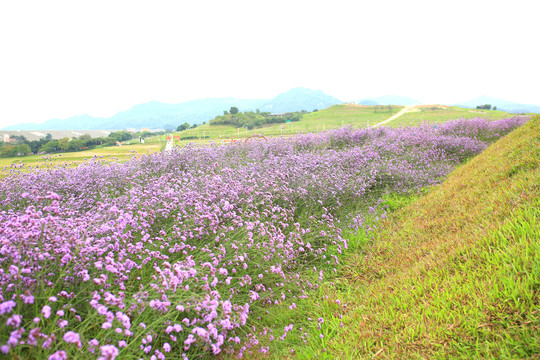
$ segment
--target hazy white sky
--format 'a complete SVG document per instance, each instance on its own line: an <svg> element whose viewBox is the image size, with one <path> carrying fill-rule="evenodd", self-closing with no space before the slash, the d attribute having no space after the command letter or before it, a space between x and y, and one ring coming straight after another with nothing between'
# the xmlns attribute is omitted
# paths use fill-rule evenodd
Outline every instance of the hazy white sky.
<svg viewBox="0 0 540 360"><path fill-rule="evenodd" d="M23 1L7 0L0 2L0 127L21 122L42 122L51 118L64 118L76 115L108 116L139 103L155 100L173 103L208 97L270 98L291 88L300 86L320 90L346 101L389 94L413 97L423 102L456 103L481 95L488 95L523 103L540 104L540 58L537 1L461 0L444 2L428 0L365 1L345 0L199 1L99 1Z"/></svg>

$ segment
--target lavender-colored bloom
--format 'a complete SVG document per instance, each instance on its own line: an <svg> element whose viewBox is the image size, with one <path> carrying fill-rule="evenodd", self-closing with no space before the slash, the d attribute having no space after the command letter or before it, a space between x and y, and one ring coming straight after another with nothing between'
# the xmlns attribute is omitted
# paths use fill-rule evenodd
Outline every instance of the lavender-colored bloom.
<svg viewBox="0 0 540 360"><path fill-rule="evenodd" d="M80 338L78 333L72 331L68 331L63 337L64 341L68 342L69 343L75 343L80 349L82 345L80 339Z"/></svg>
<svg viewBox="0 0 540 360"><path fill-rule="evenodd" d="M8 319L6 323L8 326L19 327L21 323L22 317L23 316L19 315L16 314L9 318Z"/></svg>
<svg viewBox="0 0 540 360"><path fill-rule="evenodd" d="M13 300L9 300L9 301L2 302L0 305L0 315L7 314L5 313L10 313L12 310L16 305L16 304Z"/></svg>
<svg viewBox="0 0 540 360"><path fill-rule="evenodd" d="M89 341L89 345L95 347L99 346L99 341L97 339L93 339Z"/></svg>
<svg viewBox="0 0 540 360"><path fill-rule="evenodd" d="M49 318L51 314L51 307L47 305L45 305L42 310L42 312L45 318Z"/></svg>
<svg viewBox="0 0 540 360"><path fill-rule="evenodd" d="M116 358L118 356L119 352L118 348L113 345L105 345L100 347L101 351L101 357L97 359L100 360L112 360Z"/></svg>
<svg viewBox="0 0 540 360"><path fill-rule="evenodd" d="M54 353L48 357L48 360L67 360L67 354L65 351L61 350Z"/></svg>
<svg viewBox="0 0 540 360"><path fill-rule="evenodd" d="M14 309L50 296L38 291L64 285L64 290L49 298L49 303L58 302L57 316L72 315L83 321L88 317L124 336L140 336L140 328L130 331L132 320L144 311L156 318L172 319L179 311L183 320L169 323L139 323L145 331L142 352L152 343L155 358L161 358L168 348L162 342L162 336L166 335L183 346L185 359L195 347L216 353L225 349L223 342L236 343L243 353L257 345L257 331L246 327L252 317L262 317L261 309L310 296L332 272L322 270L321 265L335 269L349 245L343 231L363 232L368 237L373 230L371 221L386 216L377 194L384 192L407 192L438 184L460 163L483 150L493 141L525 122L526 118L517 117L500 121L460 120L438 125L399 129L384 128L354 129L349 127L315 134L222 146L186 146L171 152L135 157L124 163L105 163L97 157L77 166L19 172L0 181L0 313L15 329L23 323L11 314ZM89 312L72 311L66 306L76 294L68 292L82 284L92 292L87 299L76 298L89 304ZM56 346L54 334L32 335L33 340L15 332L9 338L9 345L18 346L20 341L37 341L42 337L44 349ZM102 360L118 357L118 349L110 344L101 348ZM53 312L50 305L42 307L43 328L51 330L47 320ZM346 216L339 209L350 206L367 210ZM101 331L99 341L108 344L111 331ZM100 343L95 339L89 343L88 351L96 350ZM66 332L68 341L79 345L73 332ZM58 325L63 326L67 320L60 319ZM293 311L297 304L291 303L289 310ZM240 339L237 333L250 334Z"/></svg>

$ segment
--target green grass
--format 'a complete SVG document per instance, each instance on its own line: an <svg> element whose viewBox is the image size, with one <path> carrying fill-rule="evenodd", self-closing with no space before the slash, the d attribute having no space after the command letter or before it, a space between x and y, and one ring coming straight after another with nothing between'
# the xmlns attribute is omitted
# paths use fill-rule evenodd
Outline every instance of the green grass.
<svg viewBox="0 0 540 360"><path fill-rule="evenodd" d="M229 125L213 125L205 124L194 129L190 129L174 134L183 138L189 137L193 139L182 140L181 143L188 142L204 143L215 142L226 142L232 139L243 139L258 134L268 137L293 135L298 133L317 132L349 125L353 127L358 128L375 125L386 120L401 110L404 106L392 106L390 112L385 106L382 111L379 107L348 104L334 105L334 106L304 115L301 121L279 124L273 124L251 130L239 129ZM484 117L490 119L499 119L513 116L515 115L500 111L467 109L458 107L426 106L405 114L384 125L393 127L402 126L413 126L425 122L436 124L460 118ZM149 141L157 142L164 141L165 136L151 138Z"/></svg>
<svg viewBox="0 0 540 360"><path fill-rule="evenodd" d="M40 168L50 168L61 164L68 163L75 164L97 156L106 161L124 161L129 159L134 153L141 154L145 154L160 151L160 144L137 144L135 145L128 145L109 147L98 148L90 150L75 152L67 152L58 154L46 155L35 155L20 157L4 158L0 158L0 177L5 176L10 170L12 164L23 164L29 168L38 166Z"/></svg>
<svg viewBox="0 0 540 360"><path fill-rule="evenodd" d="M373 358L430 359L540 358L540 121L538 117L491 146L480 155L454 171L445 182L422 197L391 196L385 200L393 211L386 220L381 221L373 239L362 234L352 239L356 241L355 249L345 262L337 279L321 288L319 294L301 309L306 316L325 318L321 331L306 323L309 341L304 344L301 338L291 339L290 347L274 349L275 357L284 359L293 347L298 359L369 359ZM337 299L346 306L336 306Z"/></svg>
<svg viewBox="0 0 540 360"><path fill-rule="evenodd" d="M345 104L343 105L337 105L315 112L305 115L302 121L298 122L299 126L305 126L305 131L313 131L313 129L333 128L337 128L348 125L358 128L374 125L387 119L401 110L404 106L391 106L391 111L387 111L388 105L381 109L374 106L368 106Z"/></svg>
<svg viewBox="0 0 540 360"><path fill-rule="evenodd" d="M233 139L245 138L255 134L261 134L265 136L270 136L291 135L306 132L317 132L349 125L356 127L364 127L368 125L372 125L385 120L400 110L402 106L392 106L389 113L387 109L381 110L373 106L365 106L344 104L342 105L335 105L328 108L307 114L303 116L302 120L295 122L276 124L271 124L264 127L251 130L241 129L226 125L211 125L207 124L200 126L195 129L190 129L175 134L184 137L194 137L208 140L221 141L228 139Z"/></svg>
<svg viewBox="0 0 540 360"><path fill-rule="evenodd" d="M496 110L484 110L470 109L453 106L452 107L435 105L433 106L423 106L405 114L390 122L384 125L392 127L398 127L416 125L420 123L426 123L439 124L451 120L460 118L469 119L479 117L495 120L516 116L513 114Z"/></svg>

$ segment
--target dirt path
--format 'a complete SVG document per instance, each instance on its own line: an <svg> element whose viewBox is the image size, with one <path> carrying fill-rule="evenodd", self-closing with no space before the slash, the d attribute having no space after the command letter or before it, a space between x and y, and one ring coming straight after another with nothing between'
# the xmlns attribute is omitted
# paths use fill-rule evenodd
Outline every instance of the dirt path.
<svg viewBox="0 0 540 360"><path fill-rule="evenodd" d="M407 105L397 113L392 116L386 120L379 123L375 125L373 125L373 127L377 127L384 124L389 122L395 119L412 110L418 106L416 105Z"/></svg>

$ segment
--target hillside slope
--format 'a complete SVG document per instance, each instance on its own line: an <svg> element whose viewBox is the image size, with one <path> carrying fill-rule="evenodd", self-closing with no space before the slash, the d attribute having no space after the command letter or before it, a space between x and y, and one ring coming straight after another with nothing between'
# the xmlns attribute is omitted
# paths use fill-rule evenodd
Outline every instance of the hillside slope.
<svg viewBox="0 0 540 360"><path fill-rule="evenodd" d="M480 117L494 120L514 116L508 113L490 110L480 111L455 107L436 105L418 105L389 122L387 120L403 110L403 106L371 106L351 104L336 105L304 115L300 121L286 123L270 124L262 128L256 128L251 130L239 129L232 125L212 125L206 124L193 129L186 130L180 134L182 138L192 139L205 138L205 139L240 138L258 134L269 136L290 135L305 132L318 132L350 125L354 128L362 128L368 126L379 126L382 122L386 126L394 127L407 126L417 126L422 123L440 124L446 121L460 118L467 119Z"/></svg>
<svg viewBox="0 0 540 360"><path fill-rule="evenodd" d="M344 327L333 329L333 337L313 346L311 350L319 353L319 358L443 358L538 358L540 354L540 152L540 121L538 117L491 146L480 155L453 172L446 182L421 199L392 214L383 222L372 244L354 255L347 267L347 281L337 286L342 290L336 296L347 301L348 309L343 319Z"/></svg>

